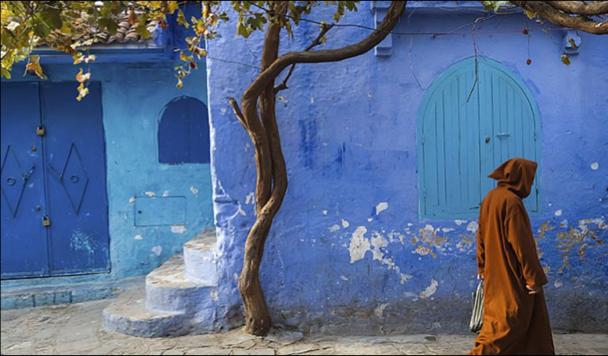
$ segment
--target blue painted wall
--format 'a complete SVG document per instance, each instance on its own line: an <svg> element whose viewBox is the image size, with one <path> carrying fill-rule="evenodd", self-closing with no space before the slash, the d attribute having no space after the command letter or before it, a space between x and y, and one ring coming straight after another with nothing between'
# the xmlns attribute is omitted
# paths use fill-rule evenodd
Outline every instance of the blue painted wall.
<svg viewBox="0 0 608 356"><path fill-rule="evenodd" d="M351 332L445 330L466 332L471 294L475 284L475 218L420 219L419 212L417 133L418 111L427 88L451 65L478 52L501 63L527 85L538 107L541 123L539 189L539 212L531 216L542 260L550 281L545 288L554 327L572 330L608 330L607 264L608 206L608 139L606 121L608 82L608 38L583 34L579 54L571 56L572 65L567 66L560 61L564 31L537 24L521 14L495 16L478 24L474 34L470 31L472 22L483 14L478 4L463 13L453 8L454 2L432 2L427 9L408 10L394 32L424 34L392 34L391 56L375 56L373 52L343 62L297 66L287 91L282 91L277 111L289 178L288 194L270 232L261 273L263 288L276 322L321 331L339 330L347 323ZM222 257L220 268L221 288L220 300L228 313L239 310L240 299L236 286L247 231L254 221L253 197L255 174L252 144L227 104L226 96L239 97L257 72L262 35L236 39L234 23L221 26L222 37L209 43L208 69L212 131L212 169L215 218ZM332 29L325 47L338 47L368 35L368 30L353 27ZM292 40L284 38L282 51L303 48L316 37L318 26L303 24ZM361 4L359 12L345 16L344 23L374 25L368 4ZM331 11L316 16L329 19ZM523 27L529 27L529 36L522 34Z"/></svg>
<svg viewBox="0 0 608 356"><path fill-rule="evenodd" d="M176 88L172 61L157 61L147 63L104 63L91 65L92 80L101 81L103 120L103 127L105 136L111 272L85 276L2 281L3 294L17 288L50 285L69 287L88 282L109 282L127 277L145 274L174 254L181 252L182 244L208 228L213 228L209 163L159 164L158 147L158 124L164 106L177 96L191 96L207 104L206 76L203 68L186 79L183 90ZM70 64L46 64L44 56L42 62L49 81L73 81L77 68ZM136 206L146 217L148 224L135 223ZM35 80L28 77L22 78L23 68L15 68L14 80ZM74 101L77 94L74 83ZM177 200L181 201L177 206L173 203ZM100 61L105 62L100 54Z"/></svg>

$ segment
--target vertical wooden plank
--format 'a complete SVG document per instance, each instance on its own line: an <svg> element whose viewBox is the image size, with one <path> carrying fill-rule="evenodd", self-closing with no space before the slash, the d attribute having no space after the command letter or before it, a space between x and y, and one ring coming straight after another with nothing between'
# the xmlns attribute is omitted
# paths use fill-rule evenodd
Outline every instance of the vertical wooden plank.
<svg viewBox="0 0 608 356"><path fill-rule="evenodd" d="M434 215L439 204L437 195L438 189L437 184L437 158L436 119L437 113L436 102L436 98L431 98L428 103L428 107L423 118L423 129L425 161L424 162L425 202L426 210L429 215Z"/></svg>
<svg viewBox="0 0 608 356"><path fill-rule="evenodd" d="M458 94L458 72L456 72L446 84L446 89L444 93L445 104L444 121L445 149L444 147L445 168L446 210L451 211L457 210L463 202L461 184L462 177L460 173L459 158L459 144L458 140L459 128L459 110L457 92Z"/></svg>
<svg viewBox="0 0 608 356"><path fill-rule="evenodd" d="M447 198L446 185L446 173L445 150L445 89L438 93L437 103L436 128L437 156L437 169L438 209L441 213L444 211Z"/></svg>

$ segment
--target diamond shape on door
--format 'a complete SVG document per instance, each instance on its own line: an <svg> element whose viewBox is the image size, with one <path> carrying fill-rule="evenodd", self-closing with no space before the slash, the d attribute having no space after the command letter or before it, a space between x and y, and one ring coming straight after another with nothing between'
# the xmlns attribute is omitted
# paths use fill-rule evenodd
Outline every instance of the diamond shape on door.
<svg viewBox="0 0 608 356"><path fill-rule="evenodd" d="M73 142L70 146L68 154L63 168L61 172L57 172L55 168L49 165L49 169L58 180L63 187L70 202L76 214L78 215L89 182L89 178L84 167L81 156L76 146Z"/></svg>
<svg viewBox="0 0 608 356"><path fill-rule="evenodd" d="M5 199L13 217L16 215L23 193L26 181L27 174L20 164L14 152L14 150L9 144L6 153L4 158L3 156L1 178L2 182L1 186L2 194Z"/></svg>

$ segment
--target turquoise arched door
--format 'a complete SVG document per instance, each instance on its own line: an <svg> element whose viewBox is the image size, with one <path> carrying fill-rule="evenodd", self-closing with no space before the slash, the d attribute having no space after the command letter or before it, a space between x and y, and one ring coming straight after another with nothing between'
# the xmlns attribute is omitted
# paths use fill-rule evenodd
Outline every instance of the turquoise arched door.
<svg viewBox="0 0 608 356"><path fill-rule="evenodd" d="M420 212L423 217L450 218L474 218L478 213L479 205L485 194L496 185L488 176L499 164L512 157L523 157L538 162L538 150L539 122L538 111L531 95L523 82L498 62L484 57L466 59L455 64L440 76L427 91L419 112L418 125L418 154L420 201ZM529 211L537 211L539 204L537 180L532 192L525 202Z"/></svg>

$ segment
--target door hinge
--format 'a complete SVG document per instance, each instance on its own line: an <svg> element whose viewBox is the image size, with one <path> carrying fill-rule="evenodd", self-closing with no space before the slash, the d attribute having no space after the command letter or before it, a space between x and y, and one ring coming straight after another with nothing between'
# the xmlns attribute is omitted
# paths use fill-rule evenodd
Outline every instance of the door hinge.
<svg viewBox="0 0 608 356"><path fill-rule="evenodd" d="M39 136L44 136L45 134L45 127L42 125L38 125L36 128L36 135Z"/></svg>
<svg viewBox="0 0 608 356"><path fill-rule="evenodd" d="M45 215L44 217L43 215L42 221L42 225L45 227L49 227L51 225L51 221L49 217L47 216L49 215Z"/></svg>

